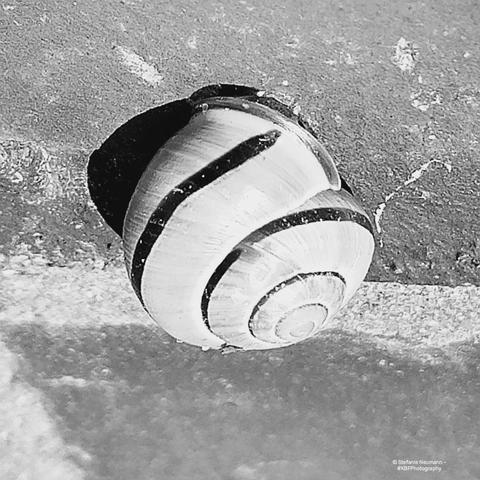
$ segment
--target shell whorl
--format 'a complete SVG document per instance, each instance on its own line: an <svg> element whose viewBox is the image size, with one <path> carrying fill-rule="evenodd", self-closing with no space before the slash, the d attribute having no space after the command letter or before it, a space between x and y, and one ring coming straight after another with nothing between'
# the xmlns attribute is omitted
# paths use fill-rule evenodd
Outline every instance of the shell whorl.
<svg viewBox="0 0 480 480"><path fill-rule="evenodd" d="M123 235L126 265L134 288L147 311L170 334L185 342L205 347L218 348L229 345L244 349L264 349L290 345L316 334L354 293L368 270L373 252L372 227L364 211L347 191L341 189L339 176L331 157L313 136L294 122L268 107L243 99L215 98L199 102L189 122L159 149L143 174L131 199L125 220Z"/></svg>

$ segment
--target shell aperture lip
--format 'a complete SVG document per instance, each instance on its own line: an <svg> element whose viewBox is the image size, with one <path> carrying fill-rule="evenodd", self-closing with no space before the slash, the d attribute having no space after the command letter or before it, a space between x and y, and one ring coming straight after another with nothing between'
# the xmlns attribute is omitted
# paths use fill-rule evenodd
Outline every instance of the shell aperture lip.
<svg viewBox="0 0 480 480"><path fill-rule="evenodd" d="M273 129L265 133L249 138L213 161L206 166L183 181L172 190L162 200L150 217L138 241L134 251L131 270L131 277L132 285L139 299L143 303L141 291L142 278L146 259L156 240L161 234L164 227L179 205L191 195L214 181L226 173L236 168L273 146L281 135L279 130Z"/></svg>
<svg viewBox="0 0 480 480"><path fill-rule="evenodd" d="M321 165L328 180L331 189L339 191L342 187L342 179L341 179L333 159L326 149L316 137L300 123L295 115L290 115L285 111L277 109L282 105L278 102L275 105L276 109L262 103L263 97L256 97L253 101L251 97L238 98L226 97L213 97L194 104L194 114L198 115L204 112L212 109L229 110L235 110L248 113L257 117L267 120L277 127L291 133L301 140L304 144L315 156Z"/></svg>

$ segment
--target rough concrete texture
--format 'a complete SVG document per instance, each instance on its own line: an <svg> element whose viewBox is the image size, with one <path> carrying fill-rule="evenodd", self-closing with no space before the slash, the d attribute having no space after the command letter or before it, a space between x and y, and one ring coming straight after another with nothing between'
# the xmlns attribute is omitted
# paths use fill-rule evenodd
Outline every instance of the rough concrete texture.
<svg viewBox="0 0 480 480"><path fill-rule="evenodd" d="M79 264L71 268L52 267L45 269L44 265L37 265L28 259L18 256L3 267L0 277L0 304L3 308L0 312L0 325L38 325L52 334L58 329L71 326L75 328L93 328L106 325L111 326L140 325L163 337L167 336L142 308L129 284L124 268ZM324 325L324 329L338 329L354 334L363 334L395 351L406 349L415 357L433 349L442 349L445 356L450 352L449 346L468 341L477 342L480 338L480 288L473 286L447 287L443 286L405 285L394 283L365 282L351 301L336 317Z"/></svg>
<svg viewBox="0 0 480 480"><path fill-rule="evenodd" d="M4 344L21 358L22 367L19 371L12 353L5 352L0 361L7 378L0 406L14 417L0 425L9 446L5 453L7 471L37 479L56 478L43 473L46 468L71 469L63 478L116 479L142 478L247 480L266 479L424 478L425 472L397 472L391 462L396 459L437 460L442 468L434 478L461 479L479 478L479 373L480 302L479 287L409 286L385 283L365 283L347 308L318 337L300 345L264 352L222 353L179 344L155 325L141 308L129 286L123 268L79 264L71 268L44 267L24 257L4 266L2 275L0 323Z"/></svg>
<svg viewBox="0 0 480 480"><path fill-rule="evenodd" d="M18 372L18 358L0 342L0 363L1 367L0 380L0 477L5 480L38 478L43 479L61 480L68 479L75 480L85 478L83 473L76 463L70 460L70 455L78 452L73 448L65 447L63 440L57 431L55 423L45 410L43 396L33 387L26 385L17 378Z"/></svg>
<svg viewBox="0 0 480 480"><path fill-rule="evenodd" d="M479 177L478 170L480 43L478 32L480 9L475 1L378 2L370 0L333 2L287 1L273 7L258 1L198 2L194 0L159 4L153 1L4 2L0 14L3 36L0 59L4 80L0 86L0 128L2 176L3 253L14 251L20 241L36 249L36 239L45 240L45 251L55 264L90 255L95 247L102 256L119 258L118 241L105 226L100 226L86 196L84 172L89 153L130 117L154 106L187 95L200 86L223 81L270 89L287 102L295 101L316 127L319 136L337 161L340 170L373 217L376 212L381 243L368 279L432 284L480 283ZM41 178L35 188L29 180ZM405 184L418 169L412 183Z"/></svg>
<svg viewBox="0 0 480 480"><path fill-rule="evenodd" d="M63 439L59 459L69 447L76 453L70 457L89 479L222 479L237 480L264 479L376 479L394 478L425 479L426 473L397 472L392 464L393 459L433 460L442 462L442 471L428 477L462 480L479 478L479 424L478 346L463 342L457 346L460 364L438 355L436 364L399 356L379 347L363 336L334 332L315 342L276 351L222 355L168 342L139 325L107 326L95 329L61 328L52 337L40 324L7 327L4 335L7 346L26 360L20 379L36 388L53 416Z"/></svg>
<svg viewBox="0 0 480 480"><path fill-rule="evenodd" d="M0 282L0 476L2 480L225 479L229 480L438 478L465 480L480 478L479 369L480 203L479 146L480 124L480 7L477 1L287 0L273 3L250 0L156 2L152 0L0 1ZM120 242L97 213L86 191L86 167L90 153L131 117L160 104L188 95L203 85L220 82L243 84L269 90L307 116L376 225L378 246L368 280L397 283L367 283L347 310L318 338L297 346L266 352L223 354L180 345L161 332L142 311L125 279ZM393 460L440 461L441 472L396 471Z"/></svg>

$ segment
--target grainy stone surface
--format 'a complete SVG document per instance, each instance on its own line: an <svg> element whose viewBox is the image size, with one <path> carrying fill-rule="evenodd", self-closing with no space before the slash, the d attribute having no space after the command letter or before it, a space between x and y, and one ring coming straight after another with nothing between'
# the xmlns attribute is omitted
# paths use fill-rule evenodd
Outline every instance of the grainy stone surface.
<svg viewBox="0 0 480 480"><path fill-rule="evenodd" d="M0 249L0 479L13 480L227 479L231 480L437 478L464 480L479 478L480 395L478 289L480 282L480 178L479 174L480 98L480 9L477 1L430 0L419 2L360 0L331 1L289 0L272 4L258 0L156 2L152 0L3 1L0 6ZM377 252L368 278L396 284L366 283L350 307L321 336L300 346L271 351L223 355L176 343L153 325L136 301L123 273L120 240L105 226L88 197L85 172L89 156L114 130L138 113L218 81L266 88L307 116L379 229ZM441 473L395 472L394 459L443 461Z"/></svg>
<svg viewBox="0 0 480 480"><path fill-rule="evenodd" d="M141 325L108 326L84 329L65 326L52 335L41 324L9 325L4 331L5 343L26 361L20 378L39 391L52 412L66 448L72 444L85 453L74 455L73 460L89 479L167 478L172 479L284 479L405 478L392 464L393 459L437 460L442 462L442 472L433 478L478 479L479 417L478 344L468 341L456 345L457 357L454 362L440 350L433 351L435 362L396 353L378 345L367 336L336 331L309 343L276 351L223 355L169 342ZM422 478L423 474L410 472L406 478Z"/></svg>
<svg viewBox="0 0 480 480"><path fill-rule="evenodd" d="M46 401L45 396L33 387L22 382L19 376L19 359L0 342L0 477L4 480L24 479L79 480L85 479L85 473L71 457L77 455L88 456L79 447L65 445L54 421L45 407Z"/></svg>
<svg viewBox="0 0 480 480"><path fill-rule="evenodd" d="M406 286L401 284L365 283L350 304L317 338L296 346L264 352L243 352L226 355L176 343L150 320L135 298L123 268L81 263L69 268L37 266L26 255L10 260L1 273L0 322L4 344L21 359L21 368L12 368L13 353L7 351L0 359L8 389L0 404L26 427L25 431L14 422L3 423L4 436L15 439L6 452L8 472L22 472L27 479L56 478L42 473L50 464L60 472L70 469L63 478L116 479L140 478L203 479L317 479L320 472L327 478L397 478L393 459L433 460L442 462L441 478L470 479L478 476L480 374L479 369L480 302L479 287ZM25 387L9 387L15 373L17 385L28 383ZM27 453L36 463L24 462ZM28 403L28 412L18 406Z"/></svg>
<svg viewBox="0 0 480 480"><path fill-rule="evenodd" d="M378 212L381 243L368 279L428 284L480 284L480 238L479 111L480 41L478 33L480 10L475 1L379 2L370 0L334 2L286 1L274 7L257 0L227 2L184 0L170 4L147 1L13 2L3 4L0 14L2 31L0 62L4 76L0 88L1 191L2 231L2 253L13 251L22 243L34 247L39 234L56 264L80 257L92 257L92 247L104 258L121 259L118 239L104 226L88 203L84 176L88 155L129 118L152 107L185 95L208 83L225 82L245 84L268 89L287 102L294 102L311 121L341 170L372 216ZM404 185L419 168L422 174Z"/></svg>
<svg viewBox="0 0 480 480"><path fill-rule="evenodd" d="M63 327L82 328L94 328L102 326L140 325L163 337L167 337L142 308L129 284L125 269L98 263L87 264L83 262L69 267L47 267L24 254L9 259L0 273L0 325L38 325L52 334ZM372 342L378 342L396 352L406 349L414 356L418 353L422 355L430 349L443 349L446 355L450 345L468 341L477 342L480 338L480 287L470 286L451 287L365 282L350 302L337 316L324 326L326 330L342 330L349 333L370 336Z"/></svg>

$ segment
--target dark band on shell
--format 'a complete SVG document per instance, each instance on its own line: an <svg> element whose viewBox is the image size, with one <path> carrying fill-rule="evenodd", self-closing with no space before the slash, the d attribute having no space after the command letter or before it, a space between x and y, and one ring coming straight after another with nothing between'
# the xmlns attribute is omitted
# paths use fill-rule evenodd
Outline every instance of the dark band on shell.
<svg viewBox="0 0 480 480"><path fill-rule="evenodd" d="M373 227L367 216L360 212L344 208L319 208L296 212L274 220L252 233L246 238L241 241L224 259L211 277L206 286L202 299L202 312L205 323L208 327L208 306L210 297L216 286L221 279L222 275L241 257L242 251L241 244L246 243L253 244L257 242L261 239L274 234L285 229L316 222L328 221L343 222L353 222L368 230L373 236ZM341 275L335 272L311 272L309 273L300 273L280 285L284 286L294 281L301 280L306 276L315 275L327 275L336 276L342 279ZM279 287L277 284L271 291L278 291ZM271 292L268 292L262 299L267 299ZM261 300L256 308L262 304ZM252 312L252 317L255 312Z"/></svg>
<svg viewBox="0 0 480 480"><path fill-rule="evenodd" d="M271 296L283 289L297 282L301 282L311 277L319 276L330 277L335 277L339 279L345 284L345 279L341 275L336 272L308 272L306 273L299 273L289 279L285 280L278 284L265 294L263 296L257 303L254 308L250 316L249 323L249 329L252 335L252 336L256 336L256 332L254 330L252 326L252 320L256 314L268 300ZM316 303L316 305L321 305L323 308L323 304Z"/></svg>
<svg viewBox="0 0 480 480"><path fill-rule="evenodd" d="M118 232L123 231L125 259L133 288L147 311L169 333L182 341L208 348L221 348L227 345L242 349L276 348L298 342L315 334L347 302L365 276L373 254L373 228L365 212L352 196L350 188L340 177L332 159L306 122L278 100L253 88L231 85L214 85L199 90L189 98L156 108L155 117L165 125L159 128L149 124L150 137L138 143L148 146L135 165L135 153L128 152L125 165L134 165L132 176L122 169L122 151L115 153L109 138L107 151L96 151L89 164L89 187L96 205L108 223Z"/></svg>
<svg viewBox="0 0 480 480"><path fill-rule="evenodd" d="M210 184L222 176L240 166L251 158L260 154L275 144L280 135L279 130L272 130L251 138L241 143L214 161L179 184L162 200L151 216L136 246L133 258L131 272L131 279L133 287L139 298L143 303L141 291L142 276L146 260L153 245L162 232L167 222L181 203L188 197L202 188Z"/></svg>

